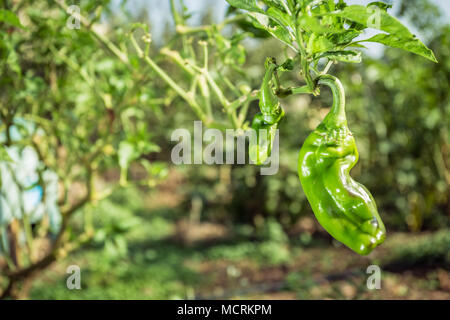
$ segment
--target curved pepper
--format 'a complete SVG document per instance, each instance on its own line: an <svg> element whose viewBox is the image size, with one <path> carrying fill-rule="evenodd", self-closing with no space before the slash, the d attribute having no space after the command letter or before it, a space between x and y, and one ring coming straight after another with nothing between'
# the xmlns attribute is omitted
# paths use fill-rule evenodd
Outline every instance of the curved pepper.
<svg viewBox="0 0 450 320"><path fill-rule="evenodd" d="M319 83L330 87L333 94L333 105L330 111L321 124L306 139L299 153L298 172L302 187L318 221L333 237L361 255L369 254L375 247L384 241L386 230L377 210L375 200L365 187L352 179L349 173L357 162L359 157L354 138L347 125L345 110L345 95L343 87L338 79L328 74L320 77Z"/></svg>
<svg viewBox="0 0 450 320"><path fill-rule="evenodd" d="M260 93L259 107L262 115L263 120L268 124L274 124L279 122L284 115L284 112L277 97L274 92L272 86L272 81L273 75L277 67L275 59L269 57L266 61L266 70L265 74L261 88Z"/></svg>
<svg viewBox="0 0 450 320"><path fill-rule="evenodd" d="M280 103L272 88L272 78L277 66L273 58L268 58L266 62L266 72L261 86L259 103L260 113L256 114L253 120L251 128L256 131L256 141L251 139L249 147L249 156L251 161L259 165L263 164L271 154L272 147L278 126L279 121L284 117L284 111L280 104Z"/></svg>

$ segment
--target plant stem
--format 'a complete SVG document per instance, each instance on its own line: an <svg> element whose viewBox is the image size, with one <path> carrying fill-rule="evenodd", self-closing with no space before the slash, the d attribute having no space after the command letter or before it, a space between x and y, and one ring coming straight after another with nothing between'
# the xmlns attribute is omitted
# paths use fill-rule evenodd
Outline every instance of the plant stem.
<svg viewBox="0 0 450 320"><path fill-rule="evenodd" d="M319 77L318 84L327 85L331 89L333 96L333 104L330 113L334 115L333 120L333 125L340 125L346 123L345 102L345 91L343 86L339 79L331 75L322 75Z"/></svg>
<svg viewBox="0 0 450 320"><path fill-rule="evenodd" d="M129 66L130 62L126 53L125 53L121 50L112 42L102 34L94 29L91 25L90 21L88 21L85 17L80 14L79 17L82 24L103 44L115 55L125 64ZM68 6L66 5L64 0L55 0L56 4L62 8L63 10L67 12L68 8Z"/></svg>
<svg viewBox="0 0 450 320"><path fill-rule="evenodd" d="M312 80L311 75L309 71L309 66L308 57L302 34L301 28L300 27L297 23L297 21L294 21L295 25L296 36L299 47L301 58L301 68L307 84L311 90L312 91L314 91L314 87L315 87L314 83Z"/></svg>
<svg viewBox="0 0 450 320"><path fill-rule="evenodd" d="M177 51L171 50L165 47L160 50L161 54L162 54L170 58L187 73L192 76L195 74L194 70L189 66Z"/></svg>
<svg viewBox="0 0 450 320"><path fill-rule="evenodd" d="M322 75L327 74L329 70L333 64L333 61L331 60L329 60L327 64L321 73Z"/></svg>
<svg viewBox="0 0 450 320"><path fill-rule="evenodd" d="M211 123L212 119L209 119L203 112L201 108L191 95L190 95L183 89L162 69L149 57L144 55L144 52L142 51L133 35L131 33L130 39L134 47L137 52L139 57L143 59L170 87L181 97L186 101L196 114L199 118L207 124Z"/></svg>

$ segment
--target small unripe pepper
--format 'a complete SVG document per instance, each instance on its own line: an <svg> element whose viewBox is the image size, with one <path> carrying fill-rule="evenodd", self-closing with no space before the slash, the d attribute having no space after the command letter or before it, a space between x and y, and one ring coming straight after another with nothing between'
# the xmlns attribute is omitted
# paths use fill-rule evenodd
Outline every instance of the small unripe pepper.
<svg viewBox="0 0 450 320"><path fill-rule="evenodd" d="M357 162L359 157L354 138L348 127L345 112L345 95L343 87L338 79L330 75L324 75L320 77L319 83L330 87L333 94L333 105L330 111L323 121L306 139L299 153L298 166L298 173L302 187L318 221L333 237L361 255L369 254L375 247L384 241L386 230L377 210L375 200L367 189L361 184L353 180L349 173Z"/></svg>
<svg viewBox="0 0 450 320"><path fill-rule="evenodd" d="M284 112L278 99L274 92L272 85L272 81L274 73L276 70L277 66L273 58L268 58L266 62L266 70L264 78L261 86L260 95L259 106L262 116L263 120L268 124L274 124L279 122L284 115Z"/></svg>
<svg viewBox="0 0 450 320"><path fill-rule="evenodd" d="M253 120L251 128L256 132L256 141L250 140L249 151L250 160L258 165L263 164L271 154L273 142L278 128L278 124L285 114L277 97L274 92L272 85L273 76L277 66L273 58L268 58L266 62L266 72L261 86L259 103L260 113L256 114Z"/></svg>

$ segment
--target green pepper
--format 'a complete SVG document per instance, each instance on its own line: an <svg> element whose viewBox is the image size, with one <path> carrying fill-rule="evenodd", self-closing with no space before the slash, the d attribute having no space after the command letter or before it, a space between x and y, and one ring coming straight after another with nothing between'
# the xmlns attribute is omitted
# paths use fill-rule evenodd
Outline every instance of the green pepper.
<svg viewBox="0 0 450 320"><path fill-rule="evenodd" d="M306 139L299 153L298 166L298 173L302 187L318 221L333 237L361 255L369 254L375 247L384 241L386 230L377 210L375 200L367 189L361 184L353 180L349 174L357 162L359 157L354 138L347 125L345 109L345 95L343 87L338 79L330 75L322 75L317 83L329 86L333 94L333 105L330 111L321 124Z"/></svg>
<svg viewBox="0 0 450 320"><path fill-rule="evenodd" d="M284 112L278 99L274 92L272 85L272 79L277 67L276 62L274 58L268 58L266 61L266 70L264 78L261 86L260 95L259 106L262 116L263 120L268 124L274 124L279 122L284 115Z"/></svg>
<svg viewBox="0 0 450 320"><path fill-rule="evenodd" d="M278 127L278 123L285 115L284 111L272 87L272 80L277 67L275 60L269 57L266 61L266 72L261 86L259 103L260 113L256 114L252 122L251 128L256 132L256 141L250 139L249 150L249 156L252 161L258 165L264 164L268 157L270 157L273 143Z"/></svg>

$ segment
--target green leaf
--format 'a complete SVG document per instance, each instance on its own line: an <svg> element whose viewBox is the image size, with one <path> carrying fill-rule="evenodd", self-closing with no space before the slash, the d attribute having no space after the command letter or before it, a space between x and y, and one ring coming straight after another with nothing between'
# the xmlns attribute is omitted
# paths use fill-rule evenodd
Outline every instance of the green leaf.
<svg viewBox="0 0 450 320"><path fill-rule="evenodd" d="M419 39L412 35L410 38L402 38L395 35L389 34L379 34L366 40L363 40L363 42L375 42L383 44L391 47L398 48L411 52L426 58L434 62L438 62L435 57L432 51L423 44Z"/></svg>
<svg viewBox="0 0 450 320"><path fill-rule="evenodd" d="M249 13L249 15L252 19L255 27L263 29L270 33L272 36L289 45L293 44L292 43L292 39L290 37L288 30L274 21L271 25L269 17L263 14L257 13Z"/></svg>
<svg viewBox="0 0 450 320"><path fill-rule="evenodd" d="M309 53L313 54L321 52L325 52L330 50L334 48L334 47L333 43L324 36L321 36L317 37L311 37L308 47Z"/></svg>
<svg viewBox="0 0 450 320"><path fill-rule="evenodd" d="M299 24L302 29L308 32L312 32L318 34L330 33L330 29L326 26L321 25L320 21L317 16L308 16L304 15L299 18L298 21Z"/></svg>
<svg viewBox="0 0 450 320"><path fill-rule="evenodd" d="M392 5L384 3L385 2L376 1L374 2L372 2L367 5L367 7L376 6L386 11L387 9L392 8Z"/></svg>
<svg viewBox="0 0 450 320"><path fill-rule="evenodd" d="M351 43L345 46L347 48L352 47L359 48L363 48L367 49L367 47L359 43L355 42L354 42L352 43Z"/></svg>
<svg viewBox="0 0 450 320"><path fill-rule="evenodd" d="M276 38L292 47L292 40L290 36L288 28L291 23L289 15L285 11L283 6L280 0L262 1L269 7L267 11L258 6L258 2L255 0L226 0L229 4L238 8L249 11L248 14L252 20L255 27L266 31L271 35Z"/></svg>
<svg viewBox="0 0 450 320"><path fill-rule="evenodd" d="M160 180L166 178L168 175L169 171L167 167L167 164L163 162L154 162L156 161L151 162L146 159L144 159L140 162L146 170L148 174L149 182L155 179L159 179Z"/></svg>
<svg viewBox="0 0 450 320"><path fill-rule="evenodd" d="M248 19L244 20L241 19L236 22L235 22L238 26L241 29L247 33L251 36L255 38L267 38L271 36L265 29L257 27L255 27L252 21L253 19L249 16Z"/></svg>
<svg viewBox="0 0 450 320"><path fill-rule="evenodd" d="M360 35L361 32L357 30L353 30L351 29L341 33L335 33L328 36L328 39L332 42L337 45L345 45L349 43L355 38Z"/></svg>
<svg viewBox="0 0 450 320"><path fill-rule="evenodd" d="M19 28L24 28L19 19L13 12L4 9L0 9L0 22L3 22Z"/></svg>
<svg viewBox="0 0 450 320"><path fill-rule="evenodd" d="M276 22L285 26L289 26L290 24L290 18L288 14L276 8L269 8L266 13L267 16L273 20L277 21Z"/></svg>
<svg viewBox="0 0 450 320"><path fill-rule="evenodd" d="M419 40L398 20L390 15L384 10L373 5L369 7L358 5L352 5L345 8L341 11L326 13L326 15L336 16L347 19L364 26L387 32L390 35L380 34L364 41L378 42L389 46L406 50L422 56L434 62L438 62L430 49L429 49Z"/></svg>
<svg viewBox="0 0 450 320"><path fill-rule="evenodd" d="M393 17L383 10L376 10L372 7L367 7L360 5L352 5L345 8L341 11L327 13L324 15L329 15L336 16L350 20L362 25L384 31L390 33L394 33L398 36L403 36L407 37L412 35L408 29L399 21Z"/></svg>
<svg viewBox="0 0 450 320"><path fill-rule="evenodd" d="M318 56L318 59L323 58L327 58L330 60L335 60L344 62L355 63L360 63L361 61L361 52L355 51L328 51Z"/></svg>
<svg viewBox="0 0 450 320"><path fill-rule="evenodd" d="M294 68L294 63L293 59L289 58L286 61L278 67L277 70L282 72L287 71L292 71Z"/></svg>
<svg viewBox="0 0 450 320"><path fill-rule="evenodd" d="M284 12L285 12L285 9L282 3L283 0L262 0L262 2L268 6L270 9L270 7L275 8Z"/></svg>
<svg viewBox="0 0 450 320"><path fill-rule="evenodd" d="M281 26L274 26L276 27L272 27L270 33L275 37L281 41L285 43L290 45L292 44L292 40L289 33L286 29Z"/></svg>
<svg viewBox="0 0 450 320"><path fill-rule="evenodd" d="M257 4L257 1L255 0L226 0L230 5L240 9L246 10L251 12L264 13L264 9L263 11Z"/></svg>

